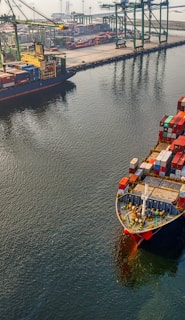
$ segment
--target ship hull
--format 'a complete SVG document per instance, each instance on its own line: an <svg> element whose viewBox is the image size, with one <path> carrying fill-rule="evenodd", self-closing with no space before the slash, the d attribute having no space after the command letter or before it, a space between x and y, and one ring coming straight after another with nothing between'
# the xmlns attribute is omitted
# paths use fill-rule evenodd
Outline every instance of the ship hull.
<svg viewBox="0 0 185 320"><path fill-rule="evenodd" d="M60 85L64 82L69 79L76 74L74 73L76 72L66 72L65 74L57 75L57 77L50 78L45 80L39 80L20 85L17 85L9 88L3 89L0 90L0 103L6 101L10 101L17 98L44 91Z"/></svg>
<svg viewBox="0 0 185 320"><path fill-rule="evenodd" d="M161 252L162 251L167 252L174 244L175 241L177 246L178 245L182 243L182 237L185 245L185 219L184 215L180 215L177 219L170 223L162 227L148 232L142 233L133 233L129 232L126 228L123 227L123 232L124 234L129 236L134 240L137 245L137 247L142 247L151 251ZM183 228L183 233L182 231Z"/></svg>
<svg viewBox="0 0 185 320"><path fill-rule="evenodd" d="M185 219L182 215L172 223L167 225L159 230L149 241L142 241L140 245L140 247L153 253L175 258L180 255L183 249L184 251L185 243Z"/></svg>

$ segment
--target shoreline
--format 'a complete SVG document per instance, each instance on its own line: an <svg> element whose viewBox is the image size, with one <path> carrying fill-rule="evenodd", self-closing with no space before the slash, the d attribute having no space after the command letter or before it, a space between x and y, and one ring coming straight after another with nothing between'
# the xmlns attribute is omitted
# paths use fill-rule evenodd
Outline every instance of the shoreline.
<svg viewBox="0 0 185 320"><path fill-rule="evenodd" d="M150 42L146 43L144 48L141 48L134 52L133 44L130 42L126 43L126 47L122 47L118 49L115 47L115 43L111 43L92 46L91 47L81 48L73 50L66 50L58 53L57 56L64 55L66 56L67 64L67 68L74 68L78 71L80 71L110 63L116 61L129 59L137 56L154 52L164 50L175 47L185 45L185 36L169 36L168 43L164 43L160 44L156 41L156 38L150 40Z"/></svg>

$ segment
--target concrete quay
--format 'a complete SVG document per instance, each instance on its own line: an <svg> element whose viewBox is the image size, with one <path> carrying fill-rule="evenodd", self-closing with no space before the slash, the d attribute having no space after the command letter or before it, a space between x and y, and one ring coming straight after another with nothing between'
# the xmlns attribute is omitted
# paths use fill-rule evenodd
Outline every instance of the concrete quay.
<svg viewBox="0 0 185 320"><path fill-rule="evenodd" d="M139 55L146 54L157 51L164 50L174 47L179 46L185 45L185 36L169 36L168 43L164 43L159 45L158 39L152 37L150 43L145 43L144 49L141 49L134 52L133 43L129 42L125 45L127 46L117 49L116 50L115 43L111 43L99 45L91 46L92 47L83 48L72 50L65 50L66 59L68 68L74 68L78 71L84 70L88 68L92 68L101 65L115 61L127 59L135 57ZM64 52L61 53L64 54Z"/></svg>

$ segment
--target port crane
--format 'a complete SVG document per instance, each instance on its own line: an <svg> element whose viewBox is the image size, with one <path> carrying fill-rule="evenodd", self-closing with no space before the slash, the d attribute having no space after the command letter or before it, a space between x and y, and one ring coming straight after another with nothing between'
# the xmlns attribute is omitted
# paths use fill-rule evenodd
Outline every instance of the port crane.
<svg viewBox="0 0 185 320"><path fill-rule="evenodd" d="M8 14L4 14L0 16L0 26L3 24L9 24L13 26L13 32L15 37L16 57L17 60L20 60L21 58L20 48L18 36L18 25L25 25L29 26L53 28L58 28L62 30L68 29L68 26L64 24L58 23L52 20L47 17L42 13L35 8L32 7L23 0L12 0L10 3L10 0L5 0L6 4L7 4L9 9L9 13ZM26 7L32 11L33 11L44 19L44 22L33 21L27 18L23 11L18 3L22 4ZM8 45L6 39L5 34L1 29L0 34L1 39L0 44L0 49L1 65L5 60L5 50L4 50ZM21 13L24 16L25 20L16 19L15 12L14 14L13 6L17 8ZM4 47L2 43L2 42L4 42Z"/></svg>
<svg viewBox="0 0 185 320"><path fill-rule="evenodd" d="M108 8L110 9L111 7L115 9L115 14L110 18L115 20L116 42L116 48L119 48L122 43L119 34L120 26L123 31L124 35L124 45L128 39L128 41L133 41L134 50L138 50L143 49L146 41L149 42L152 36L157 36L160 44L168 41L168 30L169 8L169 1L167 0L161 1L157 3L152 0L143 0L132 2L128 0L120 0L120 2L116 2L113 4L104 4L99 7L104 8L102 9ZM165 12L166 16L166 23L164 27L163 25L162 12ZM159 19L155 14L153 9L159 10ZM132 27L133 32L128 34L128 27ZM138 29L138 21L140 21L140 29ZM138 14L141 18L137 19ZM108 17L103 18L107 19Z"/></svg>

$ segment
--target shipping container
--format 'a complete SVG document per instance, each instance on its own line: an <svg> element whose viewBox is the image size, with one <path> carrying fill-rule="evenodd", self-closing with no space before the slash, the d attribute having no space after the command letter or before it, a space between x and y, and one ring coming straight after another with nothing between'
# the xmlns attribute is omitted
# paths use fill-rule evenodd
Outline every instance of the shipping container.
<svg viewBox="0 0 185 320"><path fill-rule="evenodd" d="M170 116L169 116L165 119L164 123L163 127L164 125L164 128L168 128L169 127L169 123L173 117L171 114Z"/></svg>
<svg viewBox="0 0 185 320"><path fill-rule="evenodd" d="M134 174L132 174L129 179L129 182L132 183L136 182L138 179L138 175Z"/></svg>
<svg viewBox="0 0 185 320"><path fill-rule="evenodd" d="M129 178L128 177L124 177L120 180L119 185L119 189L125 189L129 182Z"/></svg>
<svg viewBox="0 0 185 320"><path fill-rule="evenodd" d="M129 167L133 169L135 169L138 165L139 161L138 158L133 158L130 162Z"/></svg>
<svg viewBox="0 0 185 320"><path fill-rule="evenodd" d="M183 96L180 98L179 99L177 103L177 109L180 110L184 111L185 109L185 97Z"/></svg>
<svg viewBox="0 0 185 320"><path fill-rule="evenodd" d="M0 73L0 81L3 83L9 83L14 81L14 76L8 73Z"/></svg>
<svg viewBox="0 0 185 320"><path fill-rule="evenodd" d="M164 122L169 116L170 115L165 115L160 121L160 126L163 127L164 126Z"/></svg>
<svg viewBox="0 0 185 320"><path fill-rule="evenodd" d="M177 169L177 166L179 161L183 155L183 153L181 152L177 152L173 159L172 158L171 164L171 168L176 169Z"/></svg>

